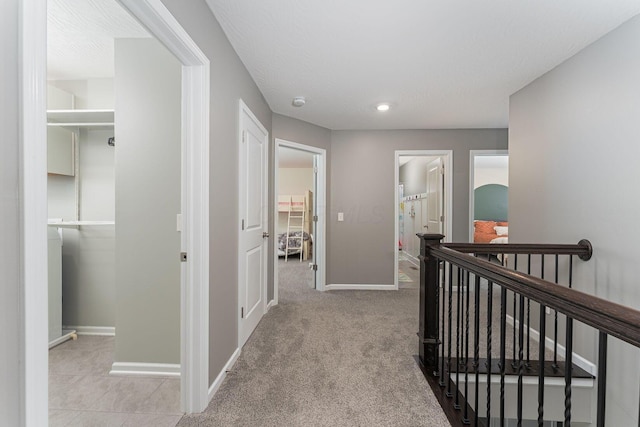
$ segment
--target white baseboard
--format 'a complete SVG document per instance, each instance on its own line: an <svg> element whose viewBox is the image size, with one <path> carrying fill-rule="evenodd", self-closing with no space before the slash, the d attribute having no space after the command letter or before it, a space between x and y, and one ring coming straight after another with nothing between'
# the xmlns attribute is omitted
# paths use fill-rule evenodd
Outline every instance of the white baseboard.
<svg viewBox="0 0 640 427"><path fill-rule="evenodd" d="M226 377L228 372L234 365L238 359L241 353L241 349L239 347L232 355L214 381L209 388L208 395L208 401L210 402L217 391Z"/></svg>
<svg viewBox="0 0 640 427"><path fill-rule="evenodd" d="M330 284L324 287L326 291L333 290L398 290L394 285L384 284Z"/></svg>
<svg viewBox="0 0 640 427"><path fill-rule="evenodd" d="M90 326L68 326L64 325L63 329L75 330L78 335L103 336L115 336L115 327Z"/></svg>
<svg viewBox="0 0 640 427"><path fill-rule="evenodd" d="M597 374L597 366L593 363L585 358L574 352L573 351L572 356L573 363L583 369L591 375L596 376ZM566 347L558 343L557 346L557 350L558 354L561 358L566 359ZM507 323L512 326L519 327L519 321L514 319L511 315L507 315L506 318ZM545 347L553 351L554 349L554 342L552 338L546 336L545 343ZM530 330L530 337L539 342L540 340L540 332L532 328Z"/></svg>
<svg viewBox="0 0 640 427"><path fill-rule="evenodd" d="M267 305L266 311L268 312L271 308L277 305L277 302L276 304L275 299L272 299Z"/></svg>
<svg viewBox="0 0 640 427"><path fill-rule="evenodd" d="M163 378L180 378L180 364L143 363L135 362L114 362L108 375L121 376L156 377Z"/></svg>

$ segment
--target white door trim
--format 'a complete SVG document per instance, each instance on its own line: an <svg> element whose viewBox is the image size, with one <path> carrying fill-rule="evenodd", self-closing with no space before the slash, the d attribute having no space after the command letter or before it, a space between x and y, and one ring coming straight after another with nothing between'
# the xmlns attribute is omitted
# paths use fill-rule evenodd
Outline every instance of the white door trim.
<svg viewBox="0 0 640 427"><path fill-rule="evenodd" d="M265 151L263 163L263 194L265 195L264 202L267 205L262 207L263 223L267 228L262 230L268 233L268 164L269 142L269 132L244 102L241 98L239 104L238 127L238 152L240 153L240 149L243 143L243 116L246 115L260 130L264 136ZM241 349L248 338L244 336L241 321L241 312L243 305L241 289L243 285L241 279L245 274L241 271L245 266L243 261L246 255L242 246L242 229L240 225L242 218L243 202L240 195L238 202L238 266L237 312L238 326L237 330L238 342L238 348ZM267 312L267 265L268 261L267 250L264 250L263 266L264 264L262 296L262 316ZM238 166L239 174L241 175L246 173L244 164L241 153L238 157ZM263 246L268 247L268 243Z"/></svg>
<svg viewBox="0 0 640 427"><path fill-rule="evenodd" d="M47 167L46 124L46 67L47 13L46 0L23 0L21 4L19 28L21 43L19 52L21 64L19 64L21 89L19 95L21 118L19 133L20 217L21 267L21 299L23 303L22 316L19 321L21 338L19 356L22 362L19 417L21 424L29 427L48 426L48 283L47 232L47 181L45 172Z"/></svg>
<svg viewBox="0 0 640 427"><path fill-rule="evenodd" d="M274 274L274 290L273 305L278 304L279 293L278 286L278 251L277 231L278 209L279 160L278 151L280 147L296 149L320 156L318 163L318 186L316 196L318 217L317 230L317 236L314 236L314 246L313 250L316 255L316 263L318 267L316 281L316 290L321 291L326 290L326 175L326 150L319 148L290 141L276 138L274 150L274 229L273 258Z"/></svg>
<svg viewBox="0 0 640 427"><path fill-rule="evenodd" d="M504 155L508 156L508 150L470 150L469 155L470 162L469 169L469 242L473 242L474 236L474 226L473 228L475 201L474 197L475 175L475 158L485 156L495 156Z"/></svg>
<svg viewBox="0 0 640 427"><path fill-rule="evenodd" d="M182 183L182 248L189 253L189 262L185 263L181 273L181 407L186 413L201 412L208 405L208 390L209 338L208 334L209 250L209 61L160 0L118 0L183 64L182 83ZM24 283L23 353L25 364L21 418L27 426L48 425L48 392L46 379L48 370L47 332L47 244L46 237L47 203L46 164L46 23L47 15L46 0L23 0L20 23L22 43L22 89L20 101L23 119L20 124L22 225L21 229L23 250L21 267Z"/></svg>
<svg viewBox="0 0 640 427"><path fill-rule="evenodd" d="M395 150L394 197L394 244L393 248L394 258L394 287L397 291L399 285L398 268L399 215L398 195L399 181L399 156L419 156L440 157L443 159L445 184L444 207L445 224L444 241L450 242L452 238L453 210L452 208L453 182L453 150Z"/></svg>

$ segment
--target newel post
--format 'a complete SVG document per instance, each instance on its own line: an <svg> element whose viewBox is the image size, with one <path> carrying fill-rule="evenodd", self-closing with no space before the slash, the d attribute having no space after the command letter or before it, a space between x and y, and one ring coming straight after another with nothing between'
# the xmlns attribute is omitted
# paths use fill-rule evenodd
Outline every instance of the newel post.
<svg viewBox="0 0 640 427"><path fill-rule="evenodd" d="M420 293L419 330L418 334L419 338L419 357L421 364L425 367L432 368L437 372L438 360L439 329L438 308L439 282L439 275L438 260L430 255L431 248L439 246L444 236L440 234L422 234L417 234L420 240Z"/></svg>

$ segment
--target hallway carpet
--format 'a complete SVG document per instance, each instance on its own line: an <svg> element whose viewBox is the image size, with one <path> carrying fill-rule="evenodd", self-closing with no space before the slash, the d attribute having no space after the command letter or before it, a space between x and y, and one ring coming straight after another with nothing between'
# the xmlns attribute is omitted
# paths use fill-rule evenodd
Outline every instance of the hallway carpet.
<svg viewBox="0 0 640 427"><path fill-rule="evenodd" d="M309 289L306 283L309 269L304 263L281 262L279 303L267 313L244 347L238 361L223 383L205 412L183 417L177 426L449 426L447 419L416 364L418 319L418 289L402 289L398 291L331 291L322 293Z"/></svg>

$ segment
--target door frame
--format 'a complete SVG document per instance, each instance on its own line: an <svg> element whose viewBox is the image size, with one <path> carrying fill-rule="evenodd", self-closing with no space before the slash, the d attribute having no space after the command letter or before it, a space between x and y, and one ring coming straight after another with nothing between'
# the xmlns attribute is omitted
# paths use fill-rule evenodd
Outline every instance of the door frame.
<svg viewBox="0 0 640 427"><path fill-rule="evenodd" d="M469 155L470 162L469 169L469 242L473 242L474 236L474 207L475 199L474 195L475 175L475 161L476 157L491 156L508 156L509 154L508 150L470 150Z"/></svg>
<svg viewBox="0 0 640 427"><path fill-rule="evenodd" d="M399 256L398 252L399 230L399 205L398 201L399 195L399 160L400 156L442 157L444 172L444 182L445 190L443 207L445 222L444 241L447 242L451 241L452 237L453 211L452 207L453 183L453 150L395 150L394 157L395 161L394 186L394 241L393 245L394 261L394 289L399 290Z"/></svg>
<svg viewBox="0 0 640 427"><path fill-rule="evenodd" d="M279 300L278 247L277 235L278 207L279 163L278 151L280 147L295 149L319 156L317 168L317 192L314 196L316 203L316 208L318 215L318 221L316 227L317 234L314 238L313 245L313 249L315 256L315 262L318 266L316 281L316 290L321 291L325 291L326 287L326 150L324 149L282 139L276 138L274 146L274 197L273 201L274 205L274 231L273 254L273 272L274 294L273 299L270 305L277 305Z"/></svg>
<svg viewBox="0 0 640 427"><path fill-rule="evenodd" d="M267 229L263 229L263 232L268 231L268 187L269 181L268 176L269 140L269 132L249 108L242 99L239 100L238 131L238 159L239 183L243 182L243 174L245 174L245 169L240 148L243 143L244 136L243 117L245 115L263 132L265 149L263 163L263 190L265 206L262 206L262 220ZM239 277L243 277L241 271L245 266L244 260L246 255L242 246L242 235L243 231L240 225L243 213L242 189L239 189L238 206L238 260L237 313L238 325L237 329L238 347L240 350L249 337L244 338L244 331L242 328L242 312L243 302L241 298L241 289L243 285ZM268 285L268 243L263 240L264 251L263 262L264 269L263 276L263 286L261 290L263 295L262 316L267 313Z"/></svg>
<svg viewBox="0 0 640 427"><path fill-rule="evenodd" d="M181 265L181 409L187 413L202 412L208 404L209 326L209 146L210 71L209 60L160 0L118 0L120 4L175 56L182 65L182 186L181 204L182 216L181 248L189 254L189 261ZM20 320L22 341L20 352L24 361L24 377L21 401L20 416L26 426L48 425L48 388L46 379L48 375L47 314L47 195L46 164L46 111L47 7L46 0L24 0L21 5L19 26L21 38L20 52L21 56L20 126L20 177L22 263L24 317Z"/></svg>

